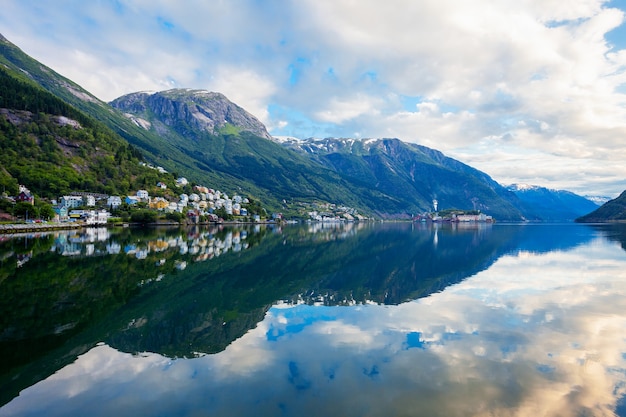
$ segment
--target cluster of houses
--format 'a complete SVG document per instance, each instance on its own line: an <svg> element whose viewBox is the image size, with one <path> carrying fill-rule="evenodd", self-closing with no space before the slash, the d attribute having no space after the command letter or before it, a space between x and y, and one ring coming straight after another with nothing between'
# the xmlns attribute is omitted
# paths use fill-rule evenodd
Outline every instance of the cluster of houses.
<svg viewBox="0 0 626 417"><path fill-rule="evenodd" d="M230 196L223 192L199 185L195 185L191 194L181 193L175 201L171 201L163 197L152 197L147 190L139 190L133 195L123 196L110 196L93 193L75 193L63 196L57 201L53 201L53 205L60 221L67 221L80 220L95 224L106 223L106 219L110 216L110 212L120 208L124 203L132 207L144 202L144 207L168 213L174 212L186 213L190 216L197 216L205 215L217 219L212 211L223 208L228 215L243 216L248 216L248 209L242 206L249 203L249 199L238 195ZM181 177L175 182L179 188L188 184L187 178ZM168 188L164 183L159 182L156 186L162 189ZM96 210L95 206L106 207L106 209Z"/></svg>
<svg viewBox="0 0 626 417"><path fill-rule="evenodd" d="M359 214L357 210L353 208L344 206L337 206L333 204L327 203L325 204L315 204L315 210L309 211L307 213L310 222L334 223L343 222L364 221L369 219L365 216Z"/></svg>
<svg viewBox="0 0 626 417"><path fill-rule="evenodd" d="M57 216L56 221L82 221L88 224L105 224L113 212L125 204L131 207L138 205L166 213L179 212L196 219L201 216L205 216L215 221L219 220L213 212L223 209L227 215L240 216L249 216L248 210L245 206L250 203L248 198L237 195L229 196L227 193L200 185L195 185L191 193L182 193L173 199L157 196L151 196L148 190L142 189L136 191L133 195L121 196L84 192L78 192L63 196L56 200L52 200L52 204ZM309 221L318 222L347 222L367 220L367 218L359 214L356 209L342 206L338 207L333 204L314 204L313 210L308 211ZM14 200L34 203L34 198L26 187L20 185L20 193ZM183 187L189 184L187 178L181 177L176 180L176 187ZM155 185L162 190L167 189L167 184L159 182ZM282 220L282 214L275 214L271 217L275 220ZM253 214L253 221L260 221L259 214Z"/></svg>
<svg viewBox="0 0 626 417"><path fill-rule="evenodd" d="M224 208L227 214L234 215L247 216L248 212L246 208L241 205L250 203L248 199L237 195L230 197L227 194L220 191L197 185L193 188L194 192L190 194L183 193L179 195L177 201L169 201L162 197L151 197L147 190L138 190L135 195L126 196L124 202L131 206L141 203L146 203L149 208L167 212L176 212L183 213L191 209L196 213L201 215L210 214L213 210ZM107 200L107 207L114 209L118 207L122 204L121 198L113 196Z"/></svg>

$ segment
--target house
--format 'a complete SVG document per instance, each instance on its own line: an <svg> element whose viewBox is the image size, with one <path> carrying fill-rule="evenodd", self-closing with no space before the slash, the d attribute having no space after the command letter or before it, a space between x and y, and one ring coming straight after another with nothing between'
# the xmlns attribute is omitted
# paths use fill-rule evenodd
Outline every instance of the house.
<svg viewBox="0 0 626 417"><path fill-rule="evenodd" d="M149 208L153 209L162 210L168 208L170 203L166 200L165 199L160 197L155 197L157 198L152 199L149 204Z"/></svg>
<svg viewBox="0 0 626 417"><path fill-rule="evenodd" d="M84 210L72 210L70 211L69 212L69 218L73 220L82 220L86 218L88 214L88 212Z"/></svg>
<svg viewBox="0 0 626 417"><path fill-rule="evenodd" d="M65 207L61 206L57 206L53 208L55 212L58 216L60 221L61 220L66 220L68 217L68 209Z"/></svg>
<svg viewBox="0 0 626 417"><path fill-rule="evenodd" d="M109 217L110 217L110 213L104 210L96 211L92 210L87 212L84 218L87 224L91 225L95 225L106 224Z"/></svg>
<svg viewBox="0 0 626 417"><path fill-rule="evenodd" d="M141 200L148 200L149 198L149 194L147 190L138 190L136 194L137 198Z"/></svg>
<svg viewBox="0 0 626 417"><path fill-rule="evenodd" d="M16 202L23 202L31 204L31 205L34 204L34 196L28 192L22 191L15 197Z"/></svg>
<svg viewBox="0 0 626 417"><path fill-rule="evenodd" d="M158 187L162 189L167 189L167 185L166 184L162 182L158 182L157 184L157 188Z"/></svg>
<svg viewBox="0 0 626 417"><path fill-rule="evenodd" d="M70 208L74 208L79 207L83 205L83 200L81 196L62 196L61 199L61 204L59 204L63 207Z"/></svg>
<svg viewBox="0 0 626 417"><path fill-rule="evenodd" d="M110 196L107 200L107 206L113 210L118 208L122 203L121 198L120 196Z"/></svg>
<svg viewBox="0 0 626 417"><path fill-rule="evenodd" d="M187 185L188 184L188 180L187 179L183 177L179 177L176 181L176 186L179 187L183 187Z"/></svg>
<svg viewBox="0 0 626 417"><path fill-rule="evenodd" d="M92 207L95 206L95 201L96 201L94 196L92 195L87 195L85 198L86 206Z"/></svg>
<svg viewBox="0 0 626 417"><path fill-rule="evenodd" d="M135 196L128 196L125 198L125 202L130 205L134 205L138 203L139 203L139 198Z"/></svg>

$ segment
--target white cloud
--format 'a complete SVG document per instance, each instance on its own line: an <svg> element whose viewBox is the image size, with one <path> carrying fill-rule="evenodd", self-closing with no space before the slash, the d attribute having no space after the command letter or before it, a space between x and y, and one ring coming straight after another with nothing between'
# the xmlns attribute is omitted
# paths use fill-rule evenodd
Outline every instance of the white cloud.
<svg viewBox="0 0 626 417"><path fill-rule="evenodd" d="M327 103L327 107L323 110L315 113L315 117L322 122L340 123L354 119L362 115L366 115L370 117L379 115L375 104L380 104L381 100L371 97L367 97L363 95L358 95L355 97L348 97L344 99L333 98Z"/></svg>
<svg viewBox="0 0 626 417"><path fill-rule="evenodd" d="M276 88L271 80L252 70L242 69L234 67L218 67L213 78L208 84L208 88L214 91L220 92L227 96L230 100L241 106L265 123L269 123L269 114L267 106L270 98L275 92Z"/></svg>

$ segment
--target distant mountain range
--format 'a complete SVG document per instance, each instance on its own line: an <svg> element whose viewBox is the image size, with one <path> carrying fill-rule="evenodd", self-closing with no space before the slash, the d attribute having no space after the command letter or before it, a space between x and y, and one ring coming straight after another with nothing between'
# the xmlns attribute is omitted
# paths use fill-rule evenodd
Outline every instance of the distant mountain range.
<svg viewBox="0 0 626 417"><path fill-rule="evenodd" d="M107 105L79 86L33 59L7 40L0 36L0 65L9 76L28 81L51 94L88 118L92 118L113 131L109 136L119 138L139 150L148 161L178 175L183 175L192 181L227 191L248 194L261 200L270 208L279 211L288 210L290 205L317 202L350 206L380 218L409 218L414 214L433 211L432 203L435 198L441 209L479 210L500 220L570 220L592 211L596 205L583 197L566 192L543 189L530 193L503 187L485 173L444 155L439 151L393 138L361 140L329 138L325 139L281 140L272 137L259 120L220 94L201 90L179 89L153 93L142 92L125 95ZM14 169L9 175L35 192L42 193L41 185ZM20 145L18 140L13 151L19 153ZM110 182L111 189L123 189ZM0 108L8 106L1 100ZM59 114L71 118L79 116Z"/></svg>
<svg viewBox="0 0 626 417"><path fill-rule="evenodd" d="M507 189L515 193L522 203L526 213L545 221L572 221L581 216L597 209L599 205L586 198L568 191L558 190L552 190L544 187L521 184L514 184L507 187Z"/></svg>
<svg viewBox="0 0 626 417"><path fill-rule="evenodd" d="M626 190L616 198L607 202L592 212L580 217L576 220L577 222L588 223L614 221L626 221Z"/></svg>

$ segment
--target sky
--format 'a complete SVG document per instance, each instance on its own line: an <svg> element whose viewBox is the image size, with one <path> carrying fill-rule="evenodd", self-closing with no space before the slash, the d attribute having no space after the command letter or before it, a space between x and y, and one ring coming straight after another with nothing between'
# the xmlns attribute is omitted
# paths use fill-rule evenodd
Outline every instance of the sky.
<svg viewBox="0 0 626 417"><path fill-rule="evenodd" d="M74 81L105 102L134 91L194 88L220 92L261 120L272 135L298 137L394 138L431 147L489 174L501 184L522 183L614 198L626 189L626 0L388 0L383 2L376 0L100 0L86 2L82 0L1 0L0 33L32 57Z"/></svg>

